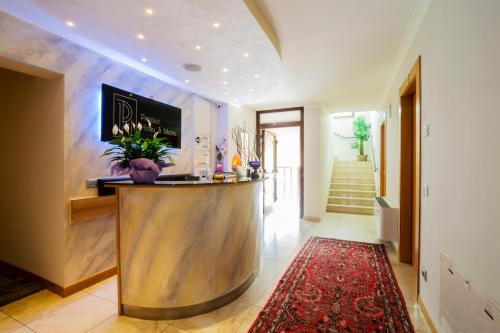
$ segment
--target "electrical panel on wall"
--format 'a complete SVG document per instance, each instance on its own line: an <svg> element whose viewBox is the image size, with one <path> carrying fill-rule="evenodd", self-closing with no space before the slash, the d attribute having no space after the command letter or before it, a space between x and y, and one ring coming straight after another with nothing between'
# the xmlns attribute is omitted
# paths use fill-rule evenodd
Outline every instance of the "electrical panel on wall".
<svg viewBox="0 0 500 333"><path fill-rule="evenodd" d="M440 285L440 332L445 333L469 333L473 332L490 333L496 333L500 332L500 310L495 308L492 302L487 299L484 292L477 285L471 281L462 273L445 253L441 252Z"/></svg>

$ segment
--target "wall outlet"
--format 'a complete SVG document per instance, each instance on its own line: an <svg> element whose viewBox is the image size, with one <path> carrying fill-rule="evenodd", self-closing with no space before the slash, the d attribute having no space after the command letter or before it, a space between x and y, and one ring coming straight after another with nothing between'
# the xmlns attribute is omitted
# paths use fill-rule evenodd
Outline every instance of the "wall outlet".
<svg viewBox="0 0 500 333"><path fill-rule="evenodd" d="M87 179L86 182L86 188L96 188L97 186L97 179Z"/></svg>
<svg viewBox="0 0 500 333"><path fill-rule="evenodd" d="M423 278L426 283L428 279L428 272L426 268L424 267L423 266L421 273Z"/></svg>
<svg viewBox="0 0 500 333"><path fill-rule="evenodd" d="M426 197L430 196L429 195L429 186L427 185L423 185L423 195Z"/></svg>
<svg viewBox="0 0 500 333"><path fill-rule="evenodd" d="M429 135L429 124L425 125L424 124L423 131L423 136L425 137L429 137L430 133Z"/></svg>

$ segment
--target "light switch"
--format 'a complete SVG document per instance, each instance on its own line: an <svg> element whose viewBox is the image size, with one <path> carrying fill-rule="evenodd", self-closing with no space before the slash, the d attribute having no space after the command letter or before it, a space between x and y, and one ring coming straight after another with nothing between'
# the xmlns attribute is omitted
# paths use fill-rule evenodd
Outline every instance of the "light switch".
<svg viewBox="0 0 500 333"><path fill-rule="evenodd" d="M429 125L427 124L428 125L424 125L423 130L423 136L425 137L429 137Z"/></svg>
<svg viewBox="0 0 500 333"><path fill-rule="evenodd" d="M429 195L429 189L428 185L424 185L423 188L423 195L426 197L430 196Z"/></svg>

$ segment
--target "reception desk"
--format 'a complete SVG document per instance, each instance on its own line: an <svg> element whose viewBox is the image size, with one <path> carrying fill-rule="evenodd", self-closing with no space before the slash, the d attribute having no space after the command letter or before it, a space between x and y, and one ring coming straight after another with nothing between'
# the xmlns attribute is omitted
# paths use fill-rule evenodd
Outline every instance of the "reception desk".
<svg viewBox="0 0 500 333"><path fill-rule="evenodd" d="M118 216L117 224L118 300L120 314L143 319L174 319L188 317L211 311L230 302L242 294L252 283L260 267L263 220L263 180L246 180L237 182L189 181L158 181L153 184L139 185L128 181L116 182L105 185L116 188Z"/></svg>

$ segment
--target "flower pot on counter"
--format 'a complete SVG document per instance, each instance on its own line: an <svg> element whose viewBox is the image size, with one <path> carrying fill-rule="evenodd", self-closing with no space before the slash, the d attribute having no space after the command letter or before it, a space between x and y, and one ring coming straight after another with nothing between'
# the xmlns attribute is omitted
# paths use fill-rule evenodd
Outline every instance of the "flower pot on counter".
<svg viewBox="0 0 500 333"><path fill-rule="evenodd" d="M367 155L357 155L357 160L360 161L367 161Z"/></svg>
<svg viewBox="0 0 500 333"><path fill-rule="evenodd" d="M130 161L131 170L129 174L134 183L143 184L153 183L161 171L161 167L153 161L149 159L143 158L139 158Z"/></svg>

